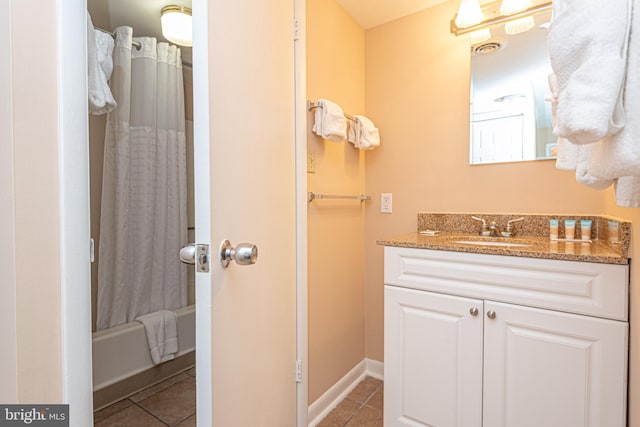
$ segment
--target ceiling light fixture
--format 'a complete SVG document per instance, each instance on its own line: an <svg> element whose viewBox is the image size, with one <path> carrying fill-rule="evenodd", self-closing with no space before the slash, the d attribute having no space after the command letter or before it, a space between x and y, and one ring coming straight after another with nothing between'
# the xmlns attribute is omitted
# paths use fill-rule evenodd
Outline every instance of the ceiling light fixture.
<svg viewBox="0 0 640 427"><path fill-rule="evenodd" d="M162 35L169 41L177 45L191 47L192 45L192 10L184 6L170 5L162 8L161 15Z"/></svg>

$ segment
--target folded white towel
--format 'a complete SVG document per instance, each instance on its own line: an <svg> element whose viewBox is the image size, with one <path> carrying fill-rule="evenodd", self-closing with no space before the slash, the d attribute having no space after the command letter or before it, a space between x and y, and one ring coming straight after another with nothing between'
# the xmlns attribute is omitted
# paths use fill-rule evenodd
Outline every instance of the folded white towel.
<svg viewBox="0 0 640 427"><path fill-rule="evenodd" d="M112 55L114 46L114 40L110 35L94 29L89 13L87 13L87 43L89 112L94 115L99 115L108 113L116 108L116 102L109 87L108 82L113 69Z"/></svg>
<svg viewBox="0 0 640 427"><path fill-rule="evenodd" d="M178 351L177 320L177 315L172 311L166 309L140 316L135 319L144 325L147 337L151 357L154 364L158 364L173 359Z"/></svg>
<svg viewBox="0 0 640 427"><path fill-rule="evenodd" d="M376 128L373 122L367 117L361 115L354 116L355 122L349 128L349 134L348 141L354 144L355 147L364 150L372 150L380 145L380 137L378 128Z"/></svg>
<svg viewBox="0 0 640 427"><path fill-rule="evenodd" d="M640 177L636 176L629 176L625 177L621 177L616 180L615 185L616 204L620 206L632 208L640 208Z"/></svg>
<svg viewBox="0 0 640 427"><path fill-rule="evenodd" d="M630 30L630 14L632 0L613 0L604 7L601 0L553 0L554 15L549 34L549 51L553 70L557 77L558 86L556 135L566 138L575 143L591 143L618 132L625 124L625 113L622 107L622 89L626 72L627 42Z"/></svg>
<svg viewBox="0 0 640 427"><path fill-rule="evenodd" d="M326 99L319 99L317 102L318 106L315 111L315 119L312 131L323 138L335 142L344 142L347 138L347 120L342 109L335 103Z"/></svg>
<svg viewBox="0 0 640 427"><path fill-rule="evenodd" d="M597 177L612 179L627 176L640 176L640 46L640 3L633 11L633 29L629 40L628 71L626 78L624 92L624 107L627 117L626 125L620 132L615 135L597 142L594 147L593 154L590 158L588 166L590 172Z"/></svg>

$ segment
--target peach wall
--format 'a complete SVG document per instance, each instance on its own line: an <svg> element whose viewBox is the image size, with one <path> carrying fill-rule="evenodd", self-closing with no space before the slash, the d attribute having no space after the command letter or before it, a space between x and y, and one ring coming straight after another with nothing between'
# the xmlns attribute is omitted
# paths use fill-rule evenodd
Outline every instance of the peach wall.
<svg viewBox="0 0 640 427"><path fill-rule="evenodd" d="M556 171L553 161L544 161L475 166L469 166L469 43L464 37L455 37L449 33L449 22L456 12L456 2L448 2L421 12L366 31L366 112L380 128L382 144L380 148L367 154L366 183L367 191L375 200L366 207L366 357L377 360L383 360L383 248L375 244L377 239L415 230L417 212L496 212L601 214L603 210L603 194L577 185L571 172ZM380 214L379 196L382 192L393 193L393 214Z"/></svg>
<svg viewBox="0 0 640 427"><path fill-rule="evenodd" d="M13 98L12 109L13 119L15 238L14 254L17 339L16 343L18 398L20 403L56 403L62 400L61 329L60 316L60 235L57 118L57 70L56 21L56 3L31 0L12 1L12 50ZM34 57L38 66L34 66Z"/></svg>
<svg viewBox="0 0 640 427"><path fill-rule="evenodd" d="M317 200L308 205L308 298L309 404L314 401L364 358L364 208L359 201ZM307 98L313 101L323 97L335 101L348 113L361 114L364 110L364 31L334 0L307 0ZM314 114L308 113L308 152L315 155L316 172L307 174L309 191L328 194L359 194L364 192L364 156L349 143L336 143L323 140L310 132Z"/></svg>

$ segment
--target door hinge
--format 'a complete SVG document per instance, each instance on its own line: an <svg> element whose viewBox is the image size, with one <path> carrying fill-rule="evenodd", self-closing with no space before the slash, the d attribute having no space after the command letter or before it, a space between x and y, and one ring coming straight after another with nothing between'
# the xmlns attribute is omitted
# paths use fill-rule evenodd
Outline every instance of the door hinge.
<svg viewBox="0 0 640 427"><path fill-rule="evenodd" d="M296 360L296 381L297 383L301 383L302 381L302 361L300 360Z"/></svg>
<svg viewBox="0 0 640 427"><path fill-rule="evenodd" d="M90 263L93 263L95 260L95 240L92 238L90 238Z"/></svg>
<svg viewBox="0 0 640 427"><path fill-rule="evenodd" d="M294 18L293 23L293 40L296 41L299 39L300 35L300 24L298 18Z"/></svg>

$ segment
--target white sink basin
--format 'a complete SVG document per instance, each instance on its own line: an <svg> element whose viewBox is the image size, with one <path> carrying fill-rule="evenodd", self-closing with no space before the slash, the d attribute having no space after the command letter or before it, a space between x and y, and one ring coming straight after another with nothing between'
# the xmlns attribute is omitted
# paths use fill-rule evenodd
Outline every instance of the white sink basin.
<svg viewBox="0 0 640 427"><path fill-rule="evenodd" d="M530 246L529 244L515 243L511 242L489 241L465 240L454 240L455 243L473 245L484 246L507 247L526 247Z"/></svg>

